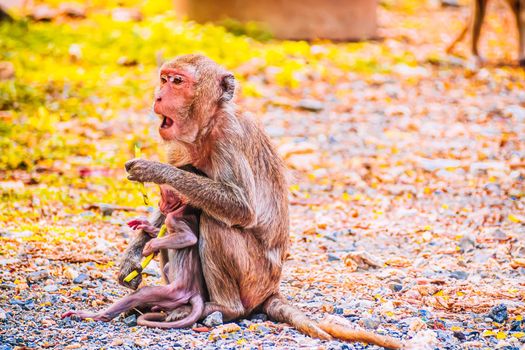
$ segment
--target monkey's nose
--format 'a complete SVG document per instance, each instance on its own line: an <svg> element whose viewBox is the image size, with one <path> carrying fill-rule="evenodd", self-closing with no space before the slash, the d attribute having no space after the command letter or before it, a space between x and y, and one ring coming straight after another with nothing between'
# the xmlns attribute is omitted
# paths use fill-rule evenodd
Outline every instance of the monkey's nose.
<svg viewBox="0 0 525 350"><path fill-rule="evenodd" d="M161 100L162 100L160 96L159 96L157 97L156 98L156 102L161 102Z"/></svg>

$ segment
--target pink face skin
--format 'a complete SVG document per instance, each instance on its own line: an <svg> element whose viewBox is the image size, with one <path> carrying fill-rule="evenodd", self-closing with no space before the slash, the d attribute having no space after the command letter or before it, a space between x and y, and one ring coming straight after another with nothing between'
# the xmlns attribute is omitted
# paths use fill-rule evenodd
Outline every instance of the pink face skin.
<svg viewBox="0 0 525 350"><path fill-rule="evenodd" d="M161 197L159 204L159 208L161 212L165 215L167 215L172 212L178 209L183 203L181 199L171 187L164 185L160 185Z"/></svg>
<svg viewBox="0 0 525 350"><path fill-rule="evenodd" d="M188 70L177 68L163 68L160 72L160 85L155 93L154 112L162 118L162 122L159 131L160 136L166 141L179 141L191 143L195 140L197 132L196 127L196 123L188 119L191 106L194 96L194 86L195 80L194 73Z"/></svg>

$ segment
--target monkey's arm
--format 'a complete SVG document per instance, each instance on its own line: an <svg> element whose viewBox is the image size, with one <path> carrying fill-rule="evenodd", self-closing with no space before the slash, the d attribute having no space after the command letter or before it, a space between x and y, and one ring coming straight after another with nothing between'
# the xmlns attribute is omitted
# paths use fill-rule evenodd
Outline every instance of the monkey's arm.
<svg viewBox="0 0 525 350"><path fill-rule="evenodd" d="M252 203L248 200L248 196L244 190L232 183L225 183L194 174L163 163L138 159L134 159L126 162L126 169L129 174L128 179L141 182L153 182L159 184L165 184L169 185L188 199L189 204L202 210L211 216L230 226L236 226L247 227L251 226L255 223L256 219Z"/></svg>
<svg viewBox="0 0 525 350"><path fill-rule="evenodd" d="M125 251L124 256L120 264L120 269L118 277L119 283L124 286L135 290L139 286L142 279L140 272L142 271L141 261L143 257L142 252L144 247L151 237L147 232L141 230ZM164 223L165 217L159 210L153 213L151 221L155 227L160 227ZM129 282L125 282L124 279L134 270L138 271L140 274Z"/></svg>

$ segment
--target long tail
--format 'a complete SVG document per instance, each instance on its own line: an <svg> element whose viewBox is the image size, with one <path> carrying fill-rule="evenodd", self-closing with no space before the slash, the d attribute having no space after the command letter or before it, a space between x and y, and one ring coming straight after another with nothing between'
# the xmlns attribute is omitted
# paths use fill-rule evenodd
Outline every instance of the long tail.
<svg viewBox="0 0 525 350"><path fill-rule="evenodd" d="M280 322L288 323L301 332L315 338L326 340L333 339L330 335L320 328L318 324L309 318L301 311L295 307L285 302L280 295L276 294L269 297L263 304L263 311L273 320Z"/></svg>
<svg viewBox="0 0 525 350"><path fill-rule="evenodd" d="M352 325L345 319L338 317L327 315L324 320L320 322L319 326L334 337L341 340L350 341L357 341L377 345L389 349L401 349L403 345L400 341L394 338L377 334L360 329L351 329Z"/></svg>
<svg viewBox="0 0 525 350"><path fill-rule="evenodd" d="M164 322L166 315L161 313L157 313L153 312L142 315L137 319L137 324L143 326L155 328L186 328L191 326L200 319L203 313L204 307L204 303L203 299L200 295L196 295L190 299L190 303L192 306L192 310L188 316L180 320L175 321L171 322Z"/></svg>
<svg viewBox="0 0 525 350"><path fill-rule="evenodd" d="M263 311L267 313L270 318L276 321L288 323L301 332L309 336L325 340L329 340L333 337L341 340L359 342L364 342L381 346L391 349L400 349L402 346L401 342L393 338L376 334L368 331L356 329L351 329L348 324L344 324L343 321L338 321L337 317L329 316L319 324L309 318L300 310L284 301L281 296L277 294L269 297L263 305Z"/></svg>

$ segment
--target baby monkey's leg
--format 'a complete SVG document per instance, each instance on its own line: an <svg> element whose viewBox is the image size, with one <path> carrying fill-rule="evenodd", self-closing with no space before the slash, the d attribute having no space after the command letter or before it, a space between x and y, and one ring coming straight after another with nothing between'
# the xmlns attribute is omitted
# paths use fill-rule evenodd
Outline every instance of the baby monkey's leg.
<svg viewBox="0 0 525 350"><path fill-rule="evenodd" d="M144 287L121 299L113 304L109 307L97 313L80 310L73 310L65 312L62 317L76 316L82 319L90 318L97 321L103 321L108 322L117 316L121 313L137 307L146 307L157 306L162 307L167 306L171 309L185 303L183 302L178 302L181 297L180 293L171 284L166 286L162 286Z"/></svg>

